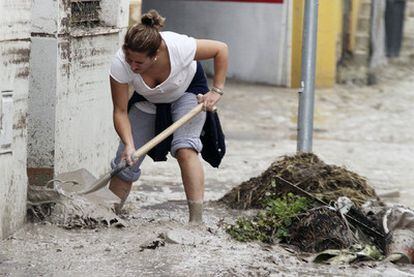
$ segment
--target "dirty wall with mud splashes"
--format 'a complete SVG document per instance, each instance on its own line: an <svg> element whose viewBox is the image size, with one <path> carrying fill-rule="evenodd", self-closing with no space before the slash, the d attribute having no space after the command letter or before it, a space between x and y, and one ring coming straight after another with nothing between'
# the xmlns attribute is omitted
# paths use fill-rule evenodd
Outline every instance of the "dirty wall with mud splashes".
<svg viewBox="0 0 414 277"><path fill-rule="evenodd" d="M0 0L0 239L5 238L23 225L26 208L26 192L27 188L26 165L26 150L27 134L26 130L27 120L27 102L29 87L28 77L29 73L30 39L30 14L31 0L20 0L12 1Z"/></svg>
<svg viewBox="0 0 414 277"><path fill-rule="evenodd" d="M29 152L28 162L29 168L29 179L31 184L43 185L54 176L63 172L84 168L99 176L107 169L117 147L117 136L112 125L112 107L109 86L109 69L112 58L120 46L119 41L128 24L128 1L112 1L108 0L78 1L59 0L57 1L35 2L33 8L32 58L31 65L33 72L31 81L32 97L30 101Z"/></svg>

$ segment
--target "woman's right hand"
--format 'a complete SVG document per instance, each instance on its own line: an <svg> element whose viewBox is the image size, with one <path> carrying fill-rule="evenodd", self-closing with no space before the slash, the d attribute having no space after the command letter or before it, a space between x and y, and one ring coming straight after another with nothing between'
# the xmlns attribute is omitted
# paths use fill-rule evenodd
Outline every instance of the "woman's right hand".
<svg viewBox="0 0 414 277"><path fill-rule="evenodd" d="M132 160L132 156L134 153L136 151L134 146L130 145L125 145L124 151L123 152L121 156L121 160L126 160L127 164L130 166L134 164L134 161Z"/></svg>

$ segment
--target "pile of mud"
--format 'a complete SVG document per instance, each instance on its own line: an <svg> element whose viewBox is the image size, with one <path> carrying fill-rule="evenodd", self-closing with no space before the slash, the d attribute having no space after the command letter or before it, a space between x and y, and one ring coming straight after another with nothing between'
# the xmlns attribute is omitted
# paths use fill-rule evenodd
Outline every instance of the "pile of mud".
<svg viewBox="0 0 414 277"><path fill-rule="evenodd" d="M297 193L290 187L285 184L288 182L312 194L328 203L331 201L336 201L338 197L345 196L352 200L358 207L371 198L378 198L373 188L368 185L366 179L353 172L339 166L326 164L315 155L311 153L301 153L291 156L284 156L275 162L259 176L242 183L223 196L219 201L224 203L233 208L243 209L256 208L262 208L263 200L270 194L277 196L281 196L289 192Z"/></svg>
<svg viewBox="0 0 414 277"><path fill-rule="evenodd" d="M111 226L118 227L124 227L125 223L112 210L113 204L120 201L107 189L103 189L94 193L84 195L80 195L75 192L85 190L85 185L93 183L96 179L92 174L84 169L66 173L58 176L43 186L37 186L29 185L28 189L27 204L27 216L29 221L34 222L46 222L67 229L92 229Z"/></svg>

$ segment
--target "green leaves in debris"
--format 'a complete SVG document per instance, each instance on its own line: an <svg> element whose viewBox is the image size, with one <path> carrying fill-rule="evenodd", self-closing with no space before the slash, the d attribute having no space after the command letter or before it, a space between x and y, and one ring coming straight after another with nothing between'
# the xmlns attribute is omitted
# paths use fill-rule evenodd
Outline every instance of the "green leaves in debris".
<svg viewBox="0 0 414 277"><path fill-rule="evenodd" d="M297 196L292 193L289 193L284 196L276 199L274 195L270 194L264 199L263 204L264 209L258 212L256 216L252 218L240 217L242 218L237 219L236 223L227 227L227 232L235 239L243 242L256 240L268 243L271 243L288 237L289 235L288 231L293 219L299 214L307 210L311 205L310 201L304 197Z"/></svg>

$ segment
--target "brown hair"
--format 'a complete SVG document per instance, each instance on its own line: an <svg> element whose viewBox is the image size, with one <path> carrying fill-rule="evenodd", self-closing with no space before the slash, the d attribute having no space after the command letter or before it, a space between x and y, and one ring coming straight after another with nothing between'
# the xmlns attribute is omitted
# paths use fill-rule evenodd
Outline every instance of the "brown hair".
<svg viewBox="0 0 414 277"><path fill-rule="evenodd" d="M125 36L124 40L123 49L129 49L135 52L147 53L149 57L155 56L156 52L161 45L162 39L159 30L164 26L165 18L160 15L157 11L152 9L146 13L141 17L141 23L131 26L128 30Z"/></svg>

